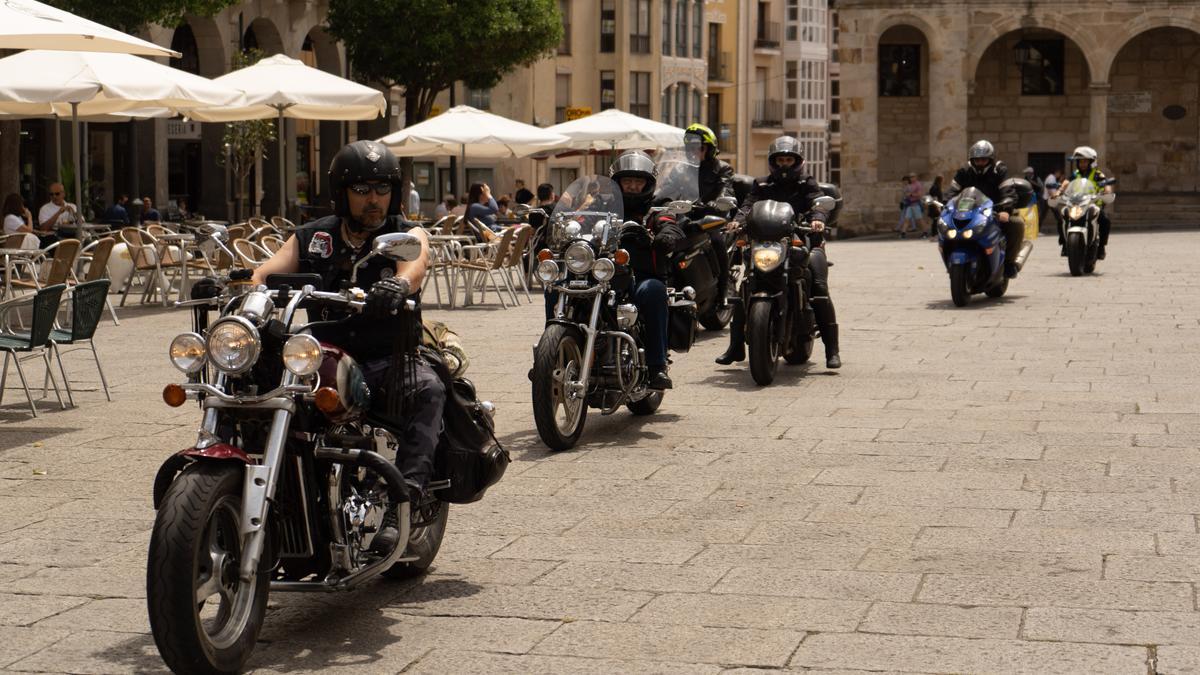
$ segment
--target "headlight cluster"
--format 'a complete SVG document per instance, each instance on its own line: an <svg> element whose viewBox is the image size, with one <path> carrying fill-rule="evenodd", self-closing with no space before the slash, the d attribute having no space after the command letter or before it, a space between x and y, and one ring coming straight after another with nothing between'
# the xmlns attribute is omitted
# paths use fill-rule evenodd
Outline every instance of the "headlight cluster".
<svg viewBox="0 0 1200 675"><path fill-rule="evenodd" d="M234 316L222 319L215 323L210 330L207 341L208 355L217 369L228 374L237 374L244 373L252 367L258 356L261 349L261 341L257 328L247 320L241 317Z"/></svg>
<svg viewBox="0 0 1200 675"><path fill-rule="evenodd" d="M597 259L591 245L582 241L577 241L566 248L562 257L562 262L568 271L574 274L581 275L589 273L598 281L605 282L614 278L616 274L616 264L613 260L606 258ZM549 283L557 280L561 271L558 262L550 259L544 259L538 265L535 273L543 283Z"/></svg>
<svg viewBox="0 0 1200 675"><path fill-rule="evenodd" d="M261 352L261 340L257 328L245 318L235 316L221 319L212 326L206 339L195 333L184 333L175 337L170 344L169 355L172 364L183 372L191 374L200 371L209 360L216 369L227 374L236 375L246 372L255 364ZM312 335L293 335L285 344L282 352L283 364L287 370L300 377L307 377L316 373L324 359L319 343Z"/></svg>
<svg viewBox="0 0 1200 675"><path fill-rule="evenodd" d="M575 274L585 274L590 270L595 259L594 253L590 245L582 242L577 242L568 246L564 254L564 261L569 271Z"/></svg>
<svg viewBox="0 0 1200 675"><path fill-rule="evenodd" d="M1071 220L1078 220L1082 218L1084 214L1084 210L1083 206L1079 205L1072 205L1069 210L1068 215Z"/></svg>
<svg viewBox="0 0 1200 675"><path fill-rule="evenodd" d="M760 271L765 272L769 272L775 269L782 263L784 250L783 245L779 243L756 243L752 249L752 256L755 267Z"/></svg>

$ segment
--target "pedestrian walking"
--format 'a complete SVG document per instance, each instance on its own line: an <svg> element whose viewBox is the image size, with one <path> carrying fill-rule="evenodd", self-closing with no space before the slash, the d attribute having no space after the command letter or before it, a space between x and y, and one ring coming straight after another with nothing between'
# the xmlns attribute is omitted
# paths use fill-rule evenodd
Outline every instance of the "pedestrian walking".
<svg viewBox="0 0 1200 675"><path fill-rule="evenodd" d="M906 238L908 231L917 232L920 228L920 220L922 216L920 201L924 193L923 187L915 174L905 175L902 191L901 212L896 229L900 238Z"/></svg>
<svg viewBox="0 0 1200 675"><path fill-rule="evenodd" d="M1056 195L1061 185L1062 174L1062 170L1055 170L1047 175L1044 181L1044 187L1042 195L1043 203L1047 203L1050 198ZM1056 209L1048 209L1054 219L1055 224L1053 232L1060 231L1059 219L1059 215ZM1044 218L1040 222L1049 224Z"/></svg>

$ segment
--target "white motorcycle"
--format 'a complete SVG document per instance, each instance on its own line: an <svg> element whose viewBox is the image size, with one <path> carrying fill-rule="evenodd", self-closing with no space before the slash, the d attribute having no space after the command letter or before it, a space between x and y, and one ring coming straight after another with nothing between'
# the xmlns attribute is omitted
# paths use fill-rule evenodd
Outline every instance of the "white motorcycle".
<svg viewBox="0 0 1200 675"><path fill-rule="evenodd" d="M1057 196L1048 199L1048 206L1057 210L1060 216L1061 226L1065 231L1065 246L1070 274L1076 276L1093 273L1098 258L1100 238L1099 221L1102 205L1111 204L1115 199L1115 194L1102 191L1105 186L1116 184L1116 179L1112 178L1102 181L1097 185L1084 177L1073 179Z"/></svg>

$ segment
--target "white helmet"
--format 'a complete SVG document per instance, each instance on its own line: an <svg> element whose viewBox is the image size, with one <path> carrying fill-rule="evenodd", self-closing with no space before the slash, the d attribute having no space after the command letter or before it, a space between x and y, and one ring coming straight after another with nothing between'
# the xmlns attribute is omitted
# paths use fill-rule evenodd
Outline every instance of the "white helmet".
<svg viewBox="0 0 1200 675"><path fill-rule="evenodd" d="M1082 159L1086 159L1091 160L1094 164L1098 158L1098 154L1096 150L1089 146L1077 146L1074 150L1071 156L1069 157L1070 161L1076 161Z"/></svg>

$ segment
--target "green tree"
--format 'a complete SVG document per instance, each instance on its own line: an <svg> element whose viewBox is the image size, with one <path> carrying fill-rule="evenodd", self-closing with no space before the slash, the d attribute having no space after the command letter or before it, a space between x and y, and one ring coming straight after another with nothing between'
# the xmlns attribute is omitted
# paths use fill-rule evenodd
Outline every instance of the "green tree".
<svg viewBox="0 0 1200 675"><path fill-rule="evenodd" d="M563 29L557 0L329 0L328 23L330 33L344 44L356 74L389 87L402 87L404 94L406 127L428 118L437 95L461 80L474 89L494 86L504 75L518 67L534 63L556 47L562 41ZM405 178L411 174L411 158L403 162Z"/></svg>
<svg viewBox="0 0 1200 675"><path fill-rule="evenodd" d="M248 191L248 179L259 158L265 157L266 149L276 138L276 121L272 119L226 123L223 138L225 153L217 156L217 164L222 167L228 166L237 180L236 209L238 221L243 218L243 207ZM255 64L267 55L260 50L253 49L235 54L232 59L231 70L236 70Z"/></svg>
<svg viewBox="0 0 1200 675"><path fill-rule="evenodd" d="M234 4L237 0L106 0L102 2L95 0L47 0L50 4L84 17L123 31L134 32L146 25L155 23L166 26L175 26L181 24L186 13L202 16L211 16L228 6Z"/></svg>

